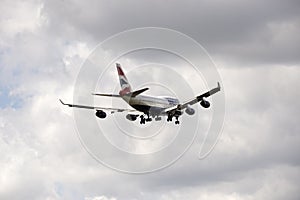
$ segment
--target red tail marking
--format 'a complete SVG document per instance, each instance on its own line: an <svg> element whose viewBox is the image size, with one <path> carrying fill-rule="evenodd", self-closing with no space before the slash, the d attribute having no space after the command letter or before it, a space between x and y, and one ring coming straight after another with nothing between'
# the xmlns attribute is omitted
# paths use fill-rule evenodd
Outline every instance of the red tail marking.
<svg viewBox="0 0 300 200"><path fill-rule="evenodd" d="M127 94L130 93L130 89L131 88L127 87L125 88L118 93L122 96Z"/></svg>
<svg viewBox="0 0 300 200"><path fill-rule="evenodd" d="M118 71L118 75L124 76L124 73L121 68L120 64L116 64L117 69Z"/></svg>

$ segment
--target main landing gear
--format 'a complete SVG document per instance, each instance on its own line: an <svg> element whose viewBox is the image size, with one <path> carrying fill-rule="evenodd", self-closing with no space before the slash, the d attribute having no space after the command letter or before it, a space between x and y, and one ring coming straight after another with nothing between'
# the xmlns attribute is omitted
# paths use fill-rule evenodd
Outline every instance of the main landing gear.
<svg viewBox="0 0 300 200"><path fill-rule="evenodd" d="M175 118L176 118L175 124L179 124L180 123L178 119L180 117L176 116Z"/></svg>
<svg viewBox="0 0 300 200"><path fill-rule="evenodd" d="M143 114L142 116L141 114L140 119L140 124L145 124L145 122L151 122L152 121L152 117L151 119L149 115L148 114L146 119Z"/></svg>
<svg viewBox="0 0 300 200"><path fill-rule="evenodd" d="M145 124L147 122L151 122L152 120L152 119L149 115L145 115L148 117L146 119L144 115L141 115L140 118L140 124ZM175 118L175 124L180 124L179 117L180 116L175 115L177 116L168 115L167 118L167 122L171 122L173 118L174 116ZM159 116L155 118L154 117L155 121L160 121L161 119L161 117Z"/></svg>
<svg viewBox="0 0 300 200"><path fill-rule="evenodd" d="M172 115L168 115L167 120L167 122L171 122L173 117ZM175 120L176 118L175 123L176 124L180 124L179 119L178 121L179 116L175 116Z"/></svg>
<svg viewBox="0 0 300 200"><path fill-rule="evenodd" d="M141 115L140 118L140 124L145 124L145 120L146 121L143 115Z"/></svg>

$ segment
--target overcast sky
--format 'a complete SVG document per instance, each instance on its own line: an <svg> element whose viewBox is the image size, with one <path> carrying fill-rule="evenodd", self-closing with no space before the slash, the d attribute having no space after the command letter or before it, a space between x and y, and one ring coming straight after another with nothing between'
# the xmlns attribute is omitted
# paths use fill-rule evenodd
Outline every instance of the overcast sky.
<svg viewBox="0 0 300 200"><path fill-rule="evenodd" d="M84 199L88 200L111 199L172 199L257 200L274 199L296 200L300 199L300 134L299 119L300 113L299 93L300 78L300 1L294 0L240 1L236 0L222 1L218 0L184 1L140 1L128 0L120 1L38 0L17 1L1 0L0 5L0 185L0 199ZM117 172L97 162L83 147L76 132L72 109L58 104L59 97L72 103L74 86L82 64L96 45L111 36L125 30L142 27L162 27L182 32L197 41L207 50L217 67L223 87L222 91L225 96L226 114L222 133L215 148L209 156L202 160L198 160L197 155L201 141L196 141L181 159L168 168L149 174L134 175ZM141 56L134 54L126 62L143 64L144 60L159 62L159 56L146 52ZM204 122L211 112L199 108L200 117ZM111 71L109 75L112 79L112 87L116 87L117 80L116 71ZM118 155L108 152L111 157L118 161ZM111 117L105 123L109 130ZM87 120L100 120L91 115ZM166 133L164 141L171 140ZM146 143L143 150L149 150ZM190 80L192 85L198 80ZM101 85L96 87L101 91Z"/></svg>

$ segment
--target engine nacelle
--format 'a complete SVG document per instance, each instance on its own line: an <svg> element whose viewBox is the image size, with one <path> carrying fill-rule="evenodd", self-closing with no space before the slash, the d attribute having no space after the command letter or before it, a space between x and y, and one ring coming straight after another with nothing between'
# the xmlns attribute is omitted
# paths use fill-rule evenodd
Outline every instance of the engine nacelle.
<svg viewBox="0 0 300 200"><path fill-rule="evenodd" d="M106 118L107 114L103 111L101 110L97 110L95 114L98 118L102 118L100 119Z"/></svg>
<svg viewBox="0 0 300 200"><path fill-rule="evenodd" d="M207 101L203 99L200 103L201 106L205 108L209 108L210 107L210 103Z"/></svg>
<svg viewBox="0 0 300 200"><path fill-rule="evenodd" d="M195 110L192 108L191 107L187 107L185 110L185 112L189 115L194 115L195 114Z"/></svg>
<svg viewBox="0 0 300 200"><path fill-rule="evenodd" d="M135 121L137 119L138 115L128 114L126 115L126 119L127 119L131 121Z"/></svg>

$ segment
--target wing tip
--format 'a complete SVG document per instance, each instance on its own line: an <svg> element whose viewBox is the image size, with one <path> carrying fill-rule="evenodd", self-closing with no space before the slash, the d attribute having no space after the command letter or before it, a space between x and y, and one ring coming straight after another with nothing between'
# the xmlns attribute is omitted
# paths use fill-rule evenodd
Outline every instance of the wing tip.
<svg viewBox="0 0 300 200"><path fill-rule="evenodd" d="M60 104L66 105L61 99L58 100L62 103Z"/></svg>

